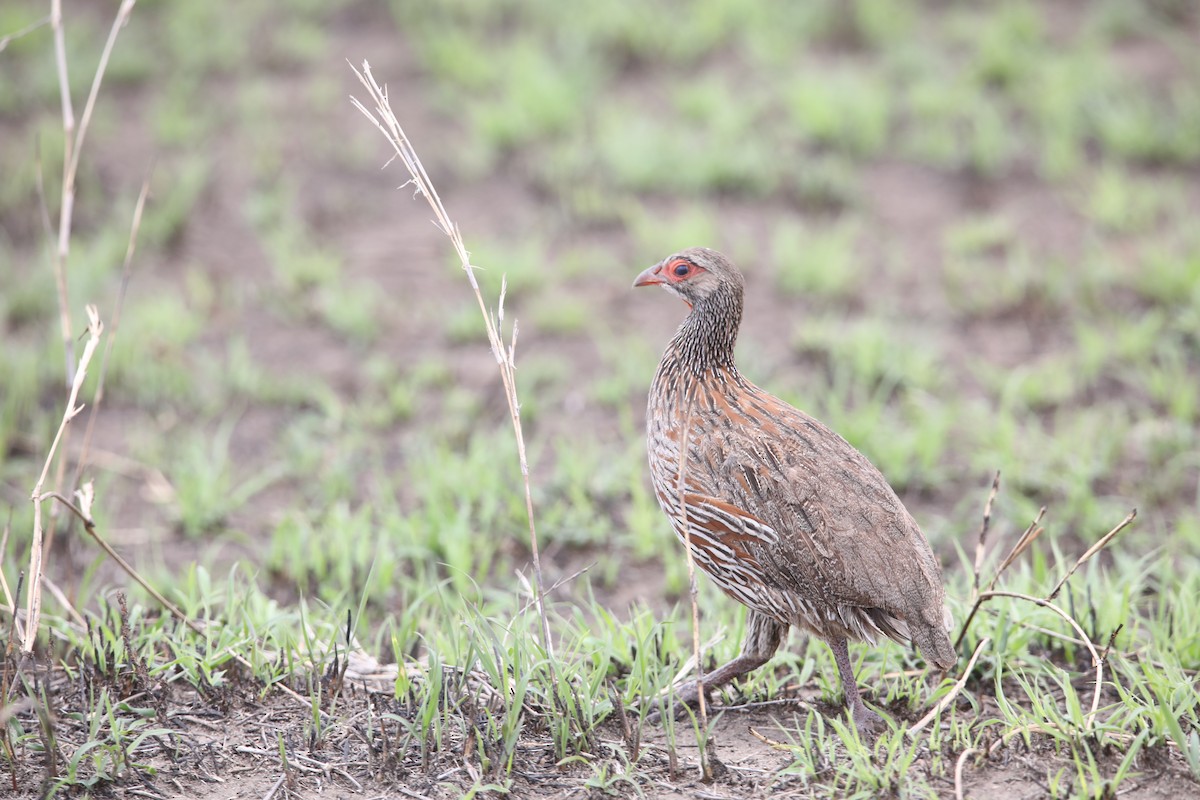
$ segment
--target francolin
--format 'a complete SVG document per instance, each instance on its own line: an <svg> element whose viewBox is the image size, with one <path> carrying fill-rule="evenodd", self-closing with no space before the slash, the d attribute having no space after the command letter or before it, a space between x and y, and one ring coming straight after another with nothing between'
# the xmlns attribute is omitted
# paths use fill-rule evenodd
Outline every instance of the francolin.
<svg viewBox="0 0 1200 800"><path fill-rule="evenodd" d="M957 656L950 640L939 566L923 533L877 468L835 431L744 379L734 364L734 348L743 311L743 276L724 255L707 248L690 248L667 258L638 275L634 287L658 285L684 300L691 309L667 347L650 387L647 415L648 456L654 491L679 538L690 542L695 562L728 594L750 608L741 655L703 677L706 692L761 667L773 656L793 624L818 636L831 647L852 719L862 732L874 729L881 718L863 704L849 658L847 640L912 639L928 661L945 671L954 665ZM678 689L680 703L695 704L700 695L694 680Z"/></svg>

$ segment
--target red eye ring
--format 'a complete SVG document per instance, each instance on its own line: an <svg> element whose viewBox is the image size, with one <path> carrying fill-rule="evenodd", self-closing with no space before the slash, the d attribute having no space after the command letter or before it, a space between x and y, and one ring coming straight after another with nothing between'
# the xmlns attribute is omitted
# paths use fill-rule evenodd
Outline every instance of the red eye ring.
<svg viewBox="0 0 1200 800"><path fill-rule="evenodd" d="M673 275L679 278L685 277L691 270L691 264L683 260L678 260L670 268Z"/></svg>

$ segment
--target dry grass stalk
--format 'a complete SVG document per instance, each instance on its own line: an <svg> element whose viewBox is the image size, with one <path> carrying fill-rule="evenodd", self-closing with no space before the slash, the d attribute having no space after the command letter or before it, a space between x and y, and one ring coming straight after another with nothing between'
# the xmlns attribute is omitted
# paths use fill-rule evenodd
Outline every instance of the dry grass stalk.
<svg viewBox="0 0 1200 800"><path fill-rule="evenodd" d="M1022 553L1039 537L1044 530L1040 523L1044 516L1046 508L1042 507L1034 519L1018 539L996 570L986 587L985 593L993 589L998 579L1016 559ZM989 495L985 508L985 520L976 555L975 587L972 591L972 606L963 623L954 644L955 650L961 645L969 628L983 601L978 589L979 566L982 560L983 543L990 516L994 493L998 487L999 472L993 484L993 493Z"/></svg>
<svg viewBox="0 0 1200 800"><path fill-rule="evenodd" d="M763 743L774 749L792 752L797 750L800 746L769 738L752 726L748 726L748 730L750 734Z"/></svg>
<svg viewBox="0 0 1200 800"><path fill-rule="evenodd" d="M10 34L0 37L0 52L3 52L11 41L15 40L31 33L44 25L50 24L51 20L51 16L46 16L27 25Z"/></svg>
<svg viewBox="0 0 1200 800"><path fill-rule="evenodd" d="M77 405L79 392L86 377L89 364L99 343L103 328L97 309L89 304L86 310L89 318L88 337L71 385L67 404L62 420L49 450L40 475L31 494L34 510L33 540L31 545L26 610L26 627L22 647L23 654L31 655L40 624L43 563L43 503L46 497L42 492L56 454L71 420L82 411L82 406Z"/></svg>
<svg viewBox="0 0 1200 800"><path fill-rule="evenodd" d="M986 548L986 541L990 526L993 504L999 489L1001 473L999 469L995 474L989 495L985 504L982 522L978 537L973 568L973 580L972 601L979 595L980 576Z"/></svg>
<svg viewBox="0 0 1200 800"><path fill-rule="evenodd" d="M53 34L56 67L60 92L64 137L64 153L61 200L57 238L53 266L57 290L60 330L64 347L66 386L70 387L73 382L73 371L75 367L74 348L65 274L65 266L68 253L74 202L74 175L70 170L71 164L76 163L74 134L76 123L70 92L61 0L52 0L51 5L50 23Z"/></svg>
<svg viewBox="0 0 1200 800"><path fill-rule="evenodd" d="M1096 677L1090 711L1085 718L1085 726L1090 729L1092 721L1098 709L1103 680L1103 668L1104 660L1077 621L1068 613L1058 606L1048 600L1021 593L997 590L984 593L981 597L981 602L996 597L1006 597L1026 601L1055 612L1072 626L1091 655L1096 672Z"/></svg>
<svg viewBox="0 0 1200 800"><path fill-rule="evenodd" d="M12 621L13 629L10 633L8 645L10 648L13 642L23 640L23 632L17 619L16 599L9 586L2 570L0 570L0 589L3 593L8 608L12 614ZM6 522L0 540L0 559L7 553L7 546L11 530L11 508L9 518Z"/></svg>
<svg viewBox="0 0 1200 800"><path fill-rule="evenodd" d="M1013 564L1018 557L1022 554L1038 539L1045 529L1041 524L1047 509L1043 506L1030 524L1022 534L996 570L988 584L986 592L992 590L1004 572Z"/></svg>
<svg viewBox="0 0 1200 800"><path fill-rule="evenodd" d="M66 372L66 384L69 388L73 383L75 366L74 345L69 308L66 266L69 253L75 195L75 183L82 149L109 60L120 31L128 21L136 0L123 0L117 12L100 57L82 115L76 123L70 92L61 0L52 0L50 22L53 32L56 65L62 110L64 138L64 155L60 206L56 245L53 251L53 269L55 277ZM50 523L45 533L44 547L48 553L55 537L56 511L52 507ZM64 458L58 465L54 484L57 492L63 491L66 463ZM43 185L39 174L39 189Z"/></svg>
<svg viewBox="0 0 1200 800"><path fill-rule="evenodd" d="M57 243L54 253L54 269L58 294L61 332L63 337L67 387L72 384L75 365L65 270L71 235L75 194L75 183L81 151L106 69L119 32L128 21L136 0L124 0L118 10L98 63L89 94L77 126L70 92L61 0L52 0L49 20L53 33L56 66L62 111L64 138L64 163Z"/></svg>
<svg viewBox="0 0 1200 800"><path fill-rule="evenodd" d="M361 71L350 64L353 70L368 93L374 109L369 109L355 97L351 97L352 104L384 135L395 151L395 157L403 162L410 176L406 186L411 184L428 202L433 212L435 224L449 238L472 289L484 319L490 347L498 365L515 437L523 480L532 559L536 584L536 598L542 629L543 647L552 657L553 647L545 605L545 591L538 545L526 448L523 436L515 372L515 350L518 328L514 320L511 341L506 344L502 336L504 288L502 288L496 314L492 314L485 303L474 272L477 267L472 264L458 227L450 218L431 180L391 108L386 87L381 87L372 75L369 63L364 60Z"/></svg>
<svg viewBox="0 0 1200 800"><path fill-rule="evenodd" d="M962 752L957 759L954 774L955 796L956 800L964 800L963 774L963 770L966 759L972 755L980 752L977 748L969 747Z"/></svg>
<svg viewBox="0 0 1200 800"><path fill-rule="evenodd" d="M956 682L950 691L920 720L907 730L908 736L914 736L927 726L935 717L947 708L964 688L978 658L986 645L990 643L990 639L985 637L978 643L961 676Z"/></svg>
<svg viewBox="0 0 1200 800"><path fill-rule="evenodd" d="M1090 730L1098 710L1103 683L1103 667L1114 637L1102 654L1077 621L1068 613L1052 602L1078 568L1111 543L1119 533L1131 524L1138 513L1134 508L1122 521L1088 548L1062 576L1045 599L1026 594L994 589L995 585L1008 568L1032 545L1045 530L1041 523L1047 508L1042 507L999 565L984 590L979 592L979 580L987 531L994 499L998 490L999 478L998 472L985 506L984 517L974 563L974 584L972 592L972 607L964 621L955 643L956 648L961 644L980 607L990 599L1004 597L1021 600L1051 610L1065 620L1078 636L1070 640L1085 647L1091 655L1095 678L1090 708L1084 720L1085 730ZM985 638L978 646L959 683L964 683L972 668ZM915 733L939 709L935 710L911 729L909 733Z"/></svg>
<svg viewBox="0 0 1200 800"><path fill-rule="evenodd" d="M1082 555L1076 561L1060 579L1053 590L1047 596L1047 600L1055 599L1068 579L1074 574L1079 567L1104 548L1123 530L1131 524L1137 516L1136 507L1116 526L1096 542Z"/></svg>

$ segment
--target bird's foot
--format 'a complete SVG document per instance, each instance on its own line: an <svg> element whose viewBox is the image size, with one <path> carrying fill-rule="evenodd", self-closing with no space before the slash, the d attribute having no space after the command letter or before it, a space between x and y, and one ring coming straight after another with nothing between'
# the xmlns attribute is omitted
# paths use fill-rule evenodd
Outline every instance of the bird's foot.
<svg viewBox="0 0 1200 800"><path fill-rule="evenodd" d="M873 737L883 730L885 726L883 718L877 713L870 709L859 699L850 706L850 715L861 737Z"/></svg>
<svg viewBox="0 0 1200 800"><path fill-rule="evenodd" d="M669 712L675 720L683 720L687 718L691 710L699 707L700 693L698 682L692 680L675 687L673 699L669 694L650 701L658 706L647 715L647 721L652 724L657 724L662 720L664 706L669 706ZM711 697L710 690L707 686L705 691L706 701Z"/></svg>

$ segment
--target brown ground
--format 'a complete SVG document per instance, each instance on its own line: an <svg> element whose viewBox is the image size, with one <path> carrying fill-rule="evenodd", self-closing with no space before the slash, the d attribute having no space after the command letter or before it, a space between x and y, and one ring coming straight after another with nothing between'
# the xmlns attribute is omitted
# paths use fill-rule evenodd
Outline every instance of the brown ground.
<svg viewBox="0 0 1200 800"><path fill-rule="evenodd" d="M418 744L405 743L394 719L411 713L388 691L371 691L348 681L315 738L311 710L278 691L261 700L252 685L205 693L148 684L145 691L126 692L129 705L156 708L164 725L179 733L152 738L160 747L148 755L143 748L136 760L141 770L102 790L101 796L220 800L297 797L367 798L404 797L450 800L481 777L472 739L466 745L459 731L447 732L439 749L431 743L424 761ZM698 746L688 725L673 747L660 726L647 726L638 744L641 772L650 780L639 783L639 797L720 800L813 796L809 782L837 786L837 766L819 758L816 774L786 773L793 760L788 732L803 728L810 709L830 717L838 712L803 689L793 696L728 709L710 739L709 778L703 778ZM629 782L614 781L606 791L586 783L593 772L581 764L556 765L552 741L534 716L519 748L510 797L544 800L636 796ZM1050 746L1036 742L1032 750L1018 743L964 761L962 787L967 797L1040 798L1050 796L1049 780L1062 764ZM1123 784L1120 796L1140 800L1193 797L1196 787L1175 755L1160 749L1144 752L1140 776ZM22 759L22 771L0 787L0 797L37 797L39 780L45 773L37 755ZM597 751L628 756L632 748L615 719L596 732ZM85 739L85 729L76 721L60 717L55 726L60 745L77 745ZM929 781L937 796L954 796L953 768L943 764L936 770L948 777ZM907 774L930 776L932 753L922 748ZM884 781L878 796L903 796L905 783ZM66 686L60 675L51 681L58 692L86 691L86 681ZM1111 774L1122 755L1113 751L1101 759L1101 769ZM286 765L280 756L280 739L289 756Z"/></svg>

